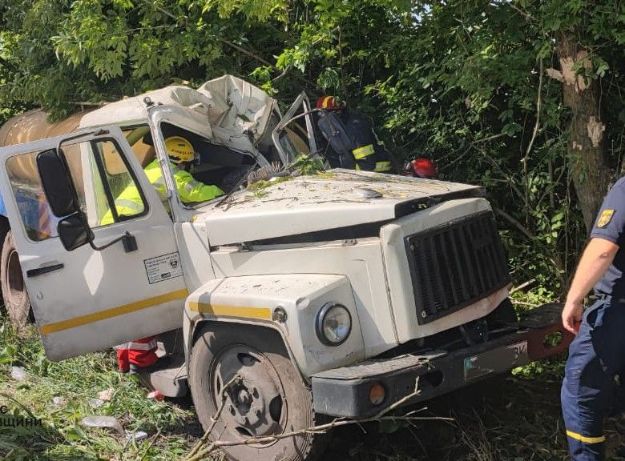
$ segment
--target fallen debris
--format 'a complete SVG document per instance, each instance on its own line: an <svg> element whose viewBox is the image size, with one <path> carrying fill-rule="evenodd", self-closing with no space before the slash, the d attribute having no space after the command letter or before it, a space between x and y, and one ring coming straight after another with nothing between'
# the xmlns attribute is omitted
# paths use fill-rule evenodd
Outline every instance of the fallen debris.
<svg viewBox="0 0 625 461"><path fill-rule="evenodd" d="M114 389L112 388L108 388L108 389L101 391L97 394L98 398L99 399L105 402L111 401L114 393Z"/></svg>
<svg viewBox="0 0 625 461"><path fill-rule="evenodd" d="M120 435L125 436L126 434L120 422L115 417L109 416L88 416L81 419L81 424L86 427L99 428L112 429L118 432Z"/></svg>
<svg viewBox="0 0 625 461"><path fill-rule="evenodd" d="M52 402L54 406L58 407L62 407L63 406L67 403L65 398L60 396L56 396L52 398Z"/></svg>
<svg viewBox="0 0 625 461"><path fill-rule="evenodd" d="M19 381L24 381L28 378L28 374L24 368L23 367L13 366L11 369L11 376L14 380Z"/></svg>
<svg viewBox="0 0 625 461"><path fill-rule="evenodd" d="M143 440L147 438L148 436L147 432L141 431L127 431L126 434L126 440L129 442L138 442Z"/></svg>
<svg viewBox="0 0 625 461"><path fill-rule="evenodd" d="M101 399L97 398L92 398L87 400L90 407L94 408L98 408L102 406L104 403L105 402Z"/></svg>

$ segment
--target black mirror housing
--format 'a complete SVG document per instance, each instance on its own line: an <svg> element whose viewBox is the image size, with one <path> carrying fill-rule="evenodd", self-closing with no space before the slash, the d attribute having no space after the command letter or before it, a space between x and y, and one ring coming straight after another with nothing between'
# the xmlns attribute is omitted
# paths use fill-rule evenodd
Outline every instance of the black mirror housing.
<svg viewBox="0 0 625 461"><path fill-rule="evenodd" d="M94 236L86 221L84 214L80 212L77 212L60 220L57 227L58 234L63 245L67 251L72 251L84 245L93 241Z"/></svg>
<svg viewBox="0 0 625 461"><path fill-rule="evenodd" d="M36 160L39 173L44 191L53 214L57 217L62 217L81 212L76 193L69 169L67 165L60 149L49 149L38 154Z"/></svg>

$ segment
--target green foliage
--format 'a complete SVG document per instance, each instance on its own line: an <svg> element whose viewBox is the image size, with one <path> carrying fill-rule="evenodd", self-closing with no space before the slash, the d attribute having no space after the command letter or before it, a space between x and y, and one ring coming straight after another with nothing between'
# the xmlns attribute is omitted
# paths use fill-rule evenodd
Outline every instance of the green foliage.
<svg viewBox="0 0 625 461"><path fill-rule="evenodd" d="M318 157L312 157L304 154L300 154L290 166L291 169L301 175L313 175L324 171L325 167L322 159Z"/></svg>

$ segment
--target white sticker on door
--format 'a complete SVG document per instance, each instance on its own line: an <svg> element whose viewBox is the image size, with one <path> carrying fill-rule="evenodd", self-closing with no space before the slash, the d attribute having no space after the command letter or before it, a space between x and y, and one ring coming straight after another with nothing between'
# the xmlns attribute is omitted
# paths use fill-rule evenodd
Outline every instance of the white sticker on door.
<svg viewBox="0 0 625 461"><path fill-rule="evenodd" d="M182 276L182 269L180 263L179 252L177 252L167 254L144 260L144 263L149 284L152 284L171 279L177 277Z"/></svg>

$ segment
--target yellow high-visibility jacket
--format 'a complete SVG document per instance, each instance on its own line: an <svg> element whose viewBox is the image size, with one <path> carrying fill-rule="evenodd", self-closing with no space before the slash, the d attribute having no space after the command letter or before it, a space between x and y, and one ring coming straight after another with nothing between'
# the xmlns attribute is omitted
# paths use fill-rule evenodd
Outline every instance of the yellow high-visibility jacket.
<svg viewBox="0 0 625 461"><path fill-rule="evenodd" d="M178 168L172 164L172 169L177 190L181 200L184 203L201 202L210 200L224 194L224 193L219 187L212 185L207 185L195 180L189 172ZM143 212L144 206L139 191L133 182L125 188L122 192L115 200L117 212L119 216L133 216ZM143 169L149 181L156 189L161 199L165 200L167 195L166 186L158 160L154 160ZM113 217L110 209L99 222L104 225L113 223Z"/></svg>

